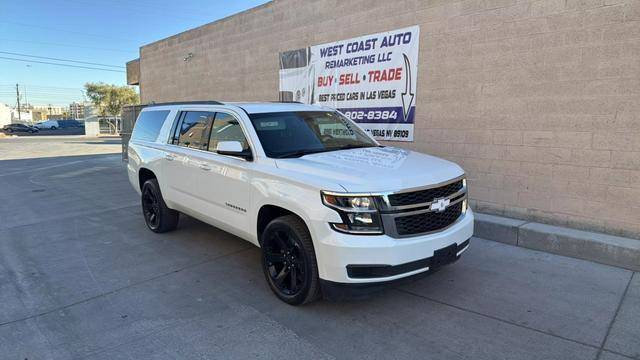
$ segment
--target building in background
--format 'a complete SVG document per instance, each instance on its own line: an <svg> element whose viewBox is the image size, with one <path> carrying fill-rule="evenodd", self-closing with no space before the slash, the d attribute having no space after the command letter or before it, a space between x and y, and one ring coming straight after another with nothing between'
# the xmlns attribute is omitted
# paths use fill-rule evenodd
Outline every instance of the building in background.
<svg viewBox="0 0 640 360"><path fill-rule="evenodd" d="M89 136L110 135L120 135L122 128L120 116L113 117L113 116L102 117L94 110L94 106L88 103L84 106L84 115L85 135Z"/></svg>
<svg viewBox="0 0 640 360"><path fill-rule="evenodd" d="M278 0L141 47L140 58L127 63L128 84L139 85L142 103L204 99L228 101L271 101L279 99L280 54L287 51L418 25L420 30L414 141L385 143L433 154L459 163L467 173L471 206L481 212L640 238L640 60L640 4L637 0L599 1L365 1L334 1Z"/></svg>
<svg viewBox="0 0 640 360"><path fill-rule="evenodd" d="M32 113L31 110L24 111L20 109L22 111L18 112L18 109L11 109L11 122L9 123L20 123L30 125L33 123Z"/></svg>
<svg viewBox="0 0 640 360"><path fill-rule="evenodd" d="M68 116L68 108L60 106L54 106L49 104L47 105L34 105L29 109L33 112L37 112L41 120L52 120L63 119Z"/></svg>
<svg viewBox="0 0 640 360"><path fill-rule="evenodd" d="M45 121L47 120L48 110L44 109L31 109L32 118L34 122L40 122Z"/></svg>
<svg viewBox="0 0 640 360"><path fill-rule="evenodd" d="M12 120L12 111L11 107L3 103L0 103L0 127L2 127L6 125L11 124Z"/></svg>
<svg viewBox="0 0 640 360"><path fill-rule="evenodd" d="M21 106L19 113L17 108L14 108L4 103L0 103L0 127L9 124L16 123L20 123L30 125L34 122L31 107L29 104L25 104L25 108Z"/></svg>
<svg viewBox="0 0 640 360"><path fill-rule="evenodd" d="M85 118L85 104L76 102L74 102L69 105L69 111L68 111L70 120L71 119L76 119L76 120Z"/></svg>

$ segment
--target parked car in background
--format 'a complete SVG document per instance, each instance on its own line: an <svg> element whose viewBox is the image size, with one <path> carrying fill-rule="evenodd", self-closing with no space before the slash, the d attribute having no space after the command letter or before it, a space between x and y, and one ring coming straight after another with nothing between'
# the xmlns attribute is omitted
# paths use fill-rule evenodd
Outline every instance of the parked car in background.
<svg viewBox="0 0 640 360"><path fill-rule="evenodd" d="M8 125L3 126L2 131L6 133L34 133L39 131L38 129L32 126L30 126L22 124L8 124Z"/></svg>
<svg viewBox="0 0 640 360"><path fill-rule="evenodd" d="M36 128L41 129L46 129L55 130L61 127L57 120L48 120L43 122L42 122L35 125Z"/></svg>
<svg viewBox="0 0 640 360"><path fill-rule="evenodd" d="M69 120L57 120L58 123L60 128L79 128L84 127L84 123L80 121L71 119L67 119Z"/></svg>

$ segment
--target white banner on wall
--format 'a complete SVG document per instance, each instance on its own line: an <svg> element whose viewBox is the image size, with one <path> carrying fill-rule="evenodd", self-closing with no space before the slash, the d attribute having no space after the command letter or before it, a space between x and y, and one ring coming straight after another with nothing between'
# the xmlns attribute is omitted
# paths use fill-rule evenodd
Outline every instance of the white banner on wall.
<svg viewBox="0 0 640 360"><path fill-rule="evenodd" d="M339 41L280 53L280 100L285 101L296 101L327 106L338 109L379 140L413 141L416 97L417 69L419 49L419 25L406 28Z"/></svg>

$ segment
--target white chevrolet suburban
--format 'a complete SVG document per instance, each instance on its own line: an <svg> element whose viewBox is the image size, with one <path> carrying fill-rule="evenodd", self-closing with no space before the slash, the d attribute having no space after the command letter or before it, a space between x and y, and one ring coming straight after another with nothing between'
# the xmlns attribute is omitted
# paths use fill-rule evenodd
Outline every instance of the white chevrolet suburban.
<svg viewBox="0 0 640 360"><path fill-rule="evenodd" d="M358 126L339 112L328 108L292 103L221 103L214 101L156 104L144 108L137 119L128 148L128 175L133 186L140 193L143 215L149 230L160 233L176 229L181 212L231 233L260 247L262 254L262 268L269 286L280 299L289 304L302 304L313 300L322 294L329 298L352 297L365 290L376 289L395 280L433 271L458 259L468 247L473 231L473 215L467 204L467 189L464 171L454 163L413 151L381 145Z"/></svg>

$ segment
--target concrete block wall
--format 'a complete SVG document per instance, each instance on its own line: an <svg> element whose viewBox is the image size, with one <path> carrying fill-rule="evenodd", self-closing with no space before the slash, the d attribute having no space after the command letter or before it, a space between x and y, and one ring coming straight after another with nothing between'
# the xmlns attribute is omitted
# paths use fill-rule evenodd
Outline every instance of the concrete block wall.
<svg viewBox="0 0 640 360"><path fill-rule="evenodd" d="M415 142L391 144L437 155L460 163L468 173L472 205L479 211L570 227L640 238L640 1L636 0L350 0L277 0L245 12L142 47L140 51L140 83L143 102L156 101L210 99L230 100L276 100L278 95L278 52L418 24L421 30Z"/></svg>

